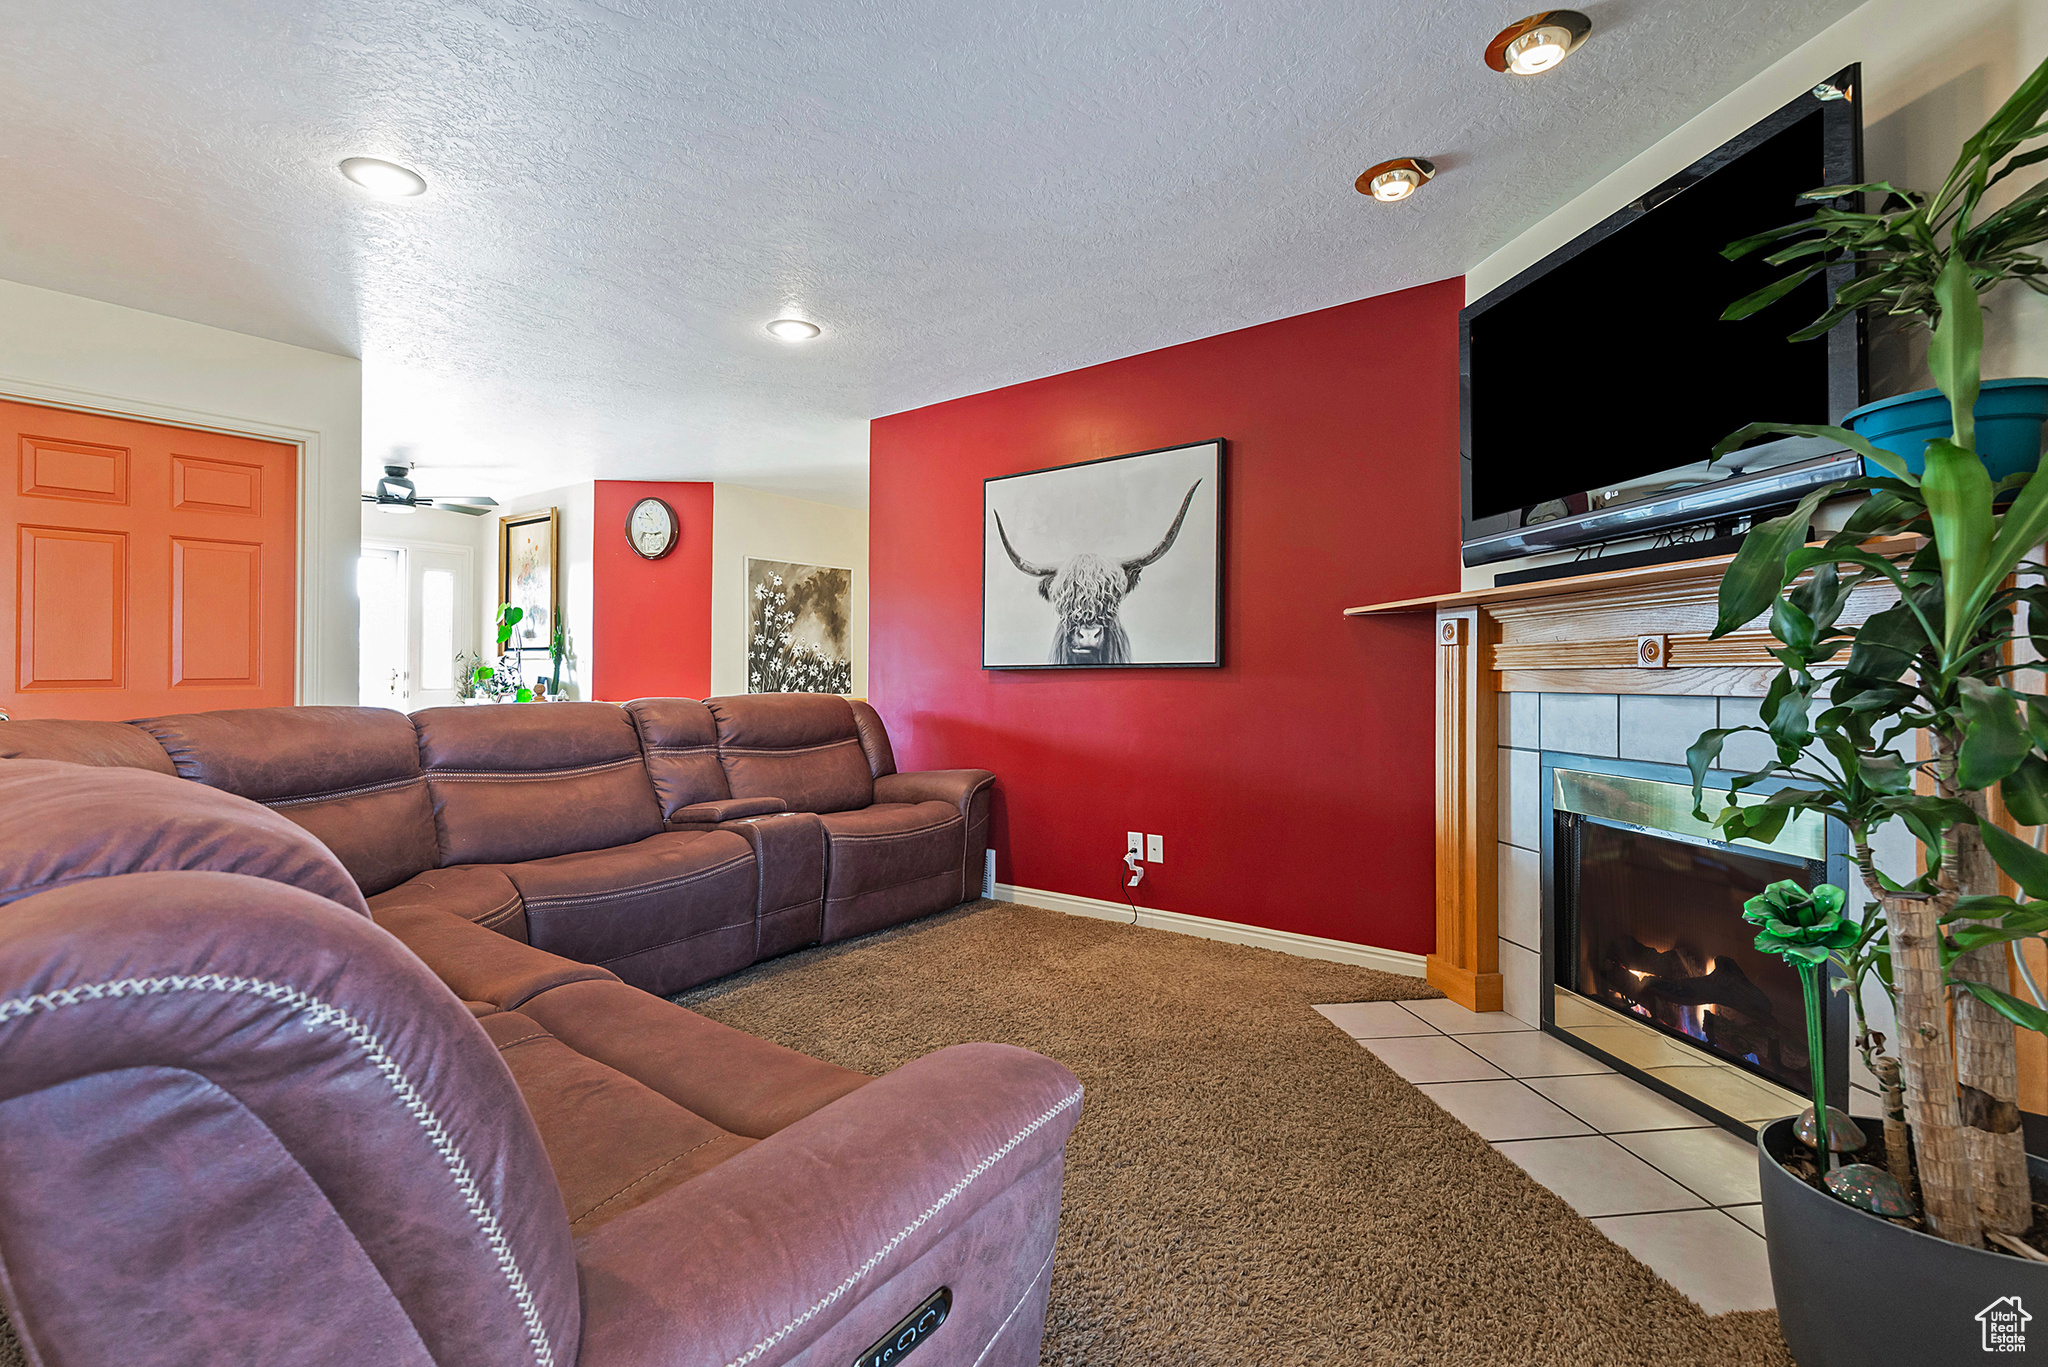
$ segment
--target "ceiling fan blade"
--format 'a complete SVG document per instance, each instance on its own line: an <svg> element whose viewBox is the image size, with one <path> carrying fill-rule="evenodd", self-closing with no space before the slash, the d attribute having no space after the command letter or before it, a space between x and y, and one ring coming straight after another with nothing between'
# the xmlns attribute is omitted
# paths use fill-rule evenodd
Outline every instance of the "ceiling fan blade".
<svg viewBox="0 0 2048 1367"><path fill-rule="evenodd" d="M495 500L485 499L434 499L422 498L417 501L417 506L475 517L482 517L497 506Z"/></svg>
<svg viewBox="0 0 2048 1367"><path fill-rule="evenodd" d="M435 495L436 503L467 505L483 508L496 507L498 502L493 498L488 496Z"/></svg>

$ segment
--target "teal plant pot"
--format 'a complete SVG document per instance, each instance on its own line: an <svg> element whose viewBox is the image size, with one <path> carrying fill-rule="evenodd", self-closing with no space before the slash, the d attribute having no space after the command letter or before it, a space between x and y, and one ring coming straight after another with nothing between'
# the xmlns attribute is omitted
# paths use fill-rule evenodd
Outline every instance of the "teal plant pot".
<svg viewBox="0 0 2048 1367"><path fill-rule="evenodd" d="M2009 378L1983 382L1975 407L1977 451L1995 483L2011 474L2034 471L2040 455L2044 420L2048 420L2048 378ZM1950 401L1934 388L1869 403L1848 413L1841 424L1885 450L1901 457L1916 476L1923 470L1926 442L1953 434ZM1881 478L1888 473L1866 458L1866 474Z"/></svg>

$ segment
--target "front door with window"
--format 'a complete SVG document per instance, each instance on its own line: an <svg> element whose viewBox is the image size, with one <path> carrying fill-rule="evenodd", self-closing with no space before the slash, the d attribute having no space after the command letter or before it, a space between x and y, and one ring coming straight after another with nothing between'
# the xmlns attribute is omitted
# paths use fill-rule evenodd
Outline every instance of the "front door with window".
<svg viewBox="0 0 2048 1367"><path fill-rule="evenodd" d="M365 543L359 563L358 582L360 613L360 702L367 706L381 706L409 712L428 707L451 705L457 701L458 652L475 655L473 581L469 549L423 543Z"/></svg>

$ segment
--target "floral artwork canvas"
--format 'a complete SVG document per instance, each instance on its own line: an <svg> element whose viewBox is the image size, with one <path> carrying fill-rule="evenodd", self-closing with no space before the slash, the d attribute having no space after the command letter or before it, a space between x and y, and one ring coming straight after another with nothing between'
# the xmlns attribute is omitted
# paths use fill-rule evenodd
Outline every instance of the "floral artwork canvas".
<svg viewBox="0 0 2048 1367"><path fill-rule="evenodd" d="M748 689L750 693L791 692L851 693L852 687L852 589L851 570L749 558L746 562L749 616Z"/></svg>

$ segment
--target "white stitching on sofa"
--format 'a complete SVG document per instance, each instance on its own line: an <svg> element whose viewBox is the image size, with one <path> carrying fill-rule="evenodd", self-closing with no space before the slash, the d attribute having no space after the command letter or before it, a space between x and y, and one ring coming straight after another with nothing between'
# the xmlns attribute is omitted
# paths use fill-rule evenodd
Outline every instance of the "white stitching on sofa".
<svg viewBox="0 0 2048 1367"><path fill-rule="evenodd" d="M332 1022L364 1052L420 1126L446 1166L466 1206L482 1231L522 1316L538 1367L554 1367L554 1354L535 1299L496 1215L485 1201L467 1163L443 1123L371 1030L348 1012L288 985L257 979L207 974L122 979L81 985L0 1001L0 1023L87 1002L188 991L239 994L285 1005L304 1015L312 1029Z"/></svg>
<svg viewBox="0 0 2048 1367"><path fill-rule="evenodd" d="M1023 1295L991 1336L981 1353L976 1359L972 1367L978 1367L992 1350L1018 1312L1031 1297L1036 1287L1039 1276L1043 1274L1052 1261L1056 1247L1055 1242L1055 1249L1049 1250L1047 1258L1029 1282Z"/></svg>
<svg viewBox="0 0 2048 1367"><path fill-rule="evenodd" d="M1005 1156L1059 1114L1081 1101L1082 1092L1076 1089L1021 1130L1002 1146L982 1160L919 1216L908 1224L833 1290L800 1315L732 1361L726 1367L744 1367L834 1303L861 1281L893 1251Z"/></svg>

